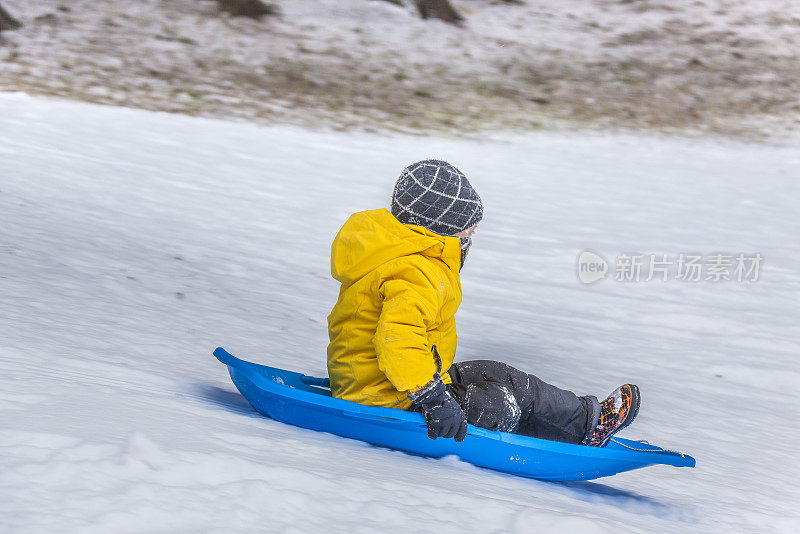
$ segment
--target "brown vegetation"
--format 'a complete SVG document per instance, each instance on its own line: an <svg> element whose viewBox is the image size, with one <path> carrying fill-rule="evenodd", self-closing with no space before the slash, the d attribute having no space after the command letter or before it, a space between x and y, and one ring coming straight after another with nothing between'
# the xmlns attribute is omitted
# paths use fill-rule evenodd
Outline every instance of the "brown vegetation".
<svg viewBox="0 0 800 534"><path fill-rule="evenodd" d="M0 5L0 31L9 30L15 30L21 28L22 24L14 18Z"/></svg>
<svg viewBox="0 0 800 534"><path fill-rule="evenodd" d="M436 18L450 23L457 24L463 23L464 17L450 4L449 0L414 0L420 15L423 19Z"/></svg>
<svg viewBox="0 0 800 534"><path fill-rule="evenodd" d="M221 10L226 12L233 16L239 16L253 18L257 19L265 16L278 14L278 8L273 4L269 3L265 3L260 0L217 0Z"/></svg>
<svg viewBox="0 0 800 534"><path fill-rule="evenodd" d="M157 110L270 122L464 133L492 129L581 128L643 129L673 132L747 136L777 135L800 126L800 65L797 61L799 19L779 16L756 4L742 5L741 10L764 9L760 17L730 14L723 29L671 4L654 2L608 3L616 12L599 16L587 3L577 14L538 0L527 0L527 6L494 6L489 2L463 3L465 19L460 27L418 19L411 3L406 13L365 0L356 16L343 16L337 3L326 0L282 3L282 17L220 17L216 1L182 0L151 3L152 13L114 0L59 0L57 7L16 0L1 1L29 24L0 41L0 91L20 91ZM661 16L645 20L637 16L644 7Z"/></svg>

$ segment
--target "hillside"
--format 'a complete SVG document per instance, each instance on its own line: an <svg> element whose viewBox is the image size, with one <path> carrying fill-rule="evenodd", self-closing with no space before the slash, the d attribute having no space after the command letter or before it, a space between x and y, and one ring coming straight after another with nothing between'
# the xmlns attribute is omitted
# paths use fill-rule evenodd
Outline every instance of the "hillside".
<svg viewBox="0 0 800 534"><path fill-rule="evenodd" d="M793 148L640 136L536 134L482 141L346 132L314 132L291 126L268 127L14 95L0 95L0 532L6 534L188 532L439 532L584 532L589 533L798 532L800 480L794 447L800 437L797 356L800 349L797 211L799 157ZM339 290L329 273L330 242L350 212L386 206L396 176L407 162L434 155L459 165L482 195L487 209L462 274L464 299L458 314L458 360L498 358L579 393L605 394L625 380L642 389L642 411L624 436L690 452L698 461L696 469L651 467L588 483L549 483L498 474L450 459L429 460L263 419L240 396L211 352L219 344L249 360L320 376L325 374L326 318ZM660 281L579 283L575 269L577 254L588 247L611 260L622 253L760 253L765 259L757 281Z"/></svg>
<svg viewBox="0 0 800 534"><path fill-rule="evenodd" d="M190 0L119 2L111 0L3 0L3 4L26 24L22 31L4 32L0 49L0 91L22 91L95 102L215 117L236 117L268 123L323 124L333 128L386 129L420 132L435 130L461 134L490 129L590 129L647 130L781 140L798 129L800 113L800 5L793 0L668 2L660 0L528 0L522 5L478 0L453 0L467 19L463 27L419 18L414 10L378 0L279 1L281 15L257 21L220 15L214 1Z"/></svg>

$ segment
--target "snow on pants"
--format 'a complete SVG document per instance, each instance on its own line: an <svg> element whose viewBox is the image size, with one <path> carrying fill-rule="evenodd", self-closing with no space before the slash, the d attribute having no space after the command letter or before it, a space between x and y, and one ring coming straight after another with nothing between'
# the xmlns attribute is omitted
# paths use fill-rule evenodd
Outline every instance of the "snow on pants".
<svg viewBox="0 0 800 534"><path fill-rule="evenodd" d="M599 414L599 403L596 397L590 396L579 397L569 391L558 388L502 362L487 360L477 360L454 363L448 371L453 383L446 387L465 411L469 423L484 428L509 432L554 441L577 444L583 443L587 437L593 434Z"/></svg>

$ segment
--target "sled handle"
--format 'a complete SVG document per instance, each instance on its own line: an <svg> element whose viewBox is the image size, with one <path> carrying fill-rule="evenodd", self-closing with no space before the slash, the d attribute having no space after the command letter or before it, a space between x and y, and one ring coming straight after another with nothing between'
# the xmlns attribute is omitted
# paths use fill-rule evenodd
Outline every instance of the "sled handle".
<svg viewBox="0 0 800 534"><path fill-rule="evenodd" d="M301 382L307 385L322 387L326 388L330 388L330 380L327 378L321 378L303 375L299 378Z"/></svg>

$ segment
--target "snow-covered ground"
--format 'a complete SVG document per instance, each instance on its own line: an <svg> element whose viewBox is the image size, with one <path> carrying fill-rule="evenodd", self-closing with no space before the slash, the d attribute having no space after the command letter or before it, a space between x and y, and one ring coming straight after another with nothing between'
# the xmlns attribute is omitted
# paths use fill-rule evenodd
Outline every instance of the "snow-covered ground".
<svg viewBox="0 0 800 534"><path fill-rule="evenodd" d="M217 532L798 532L799 473L796 446L800 436L799 232L800 154L792 148L627 136L539 134L472 141L350 133L316 133L292 127L265 127L0 94L0 533ZM486 357L504 360L577 392L603 395L624 380L640 384L644 405L636 423L623 434L690 452L699 460L696 469L652 467L589 483L545 483L486 471L451 459L424 459L278 423L257 415L236 391L210 350L221 344L243 358L324 376L325 318L338 292L328 273L329 242L350 212L386 205L394 179L405 164L431 155L449 160L466 172L486 201L486 214L463 274L465 298L459 315L459 360ZM583 286L574 273L577 254L588 247L612 261L620 253L760 253L764 258L758 282L602 282Z"/></svg>
<svg viewBox="0 0 800 534"><path fill-rule="evenodd" d="M452 0L466 18L462 27L420 18L411 0L402 7L383 0L277 0L282 15L258 20L222 16L214 0L3 0L3 6L25 25L18 31L3 32L0 42L0 91L21 91L140 108L267 122L426 131L433 127L457 132L514 127L520 129L591 127L685 131L780 139L800 130L800 3L796 0L527 0L518 3L484 0Z"/></svg>

